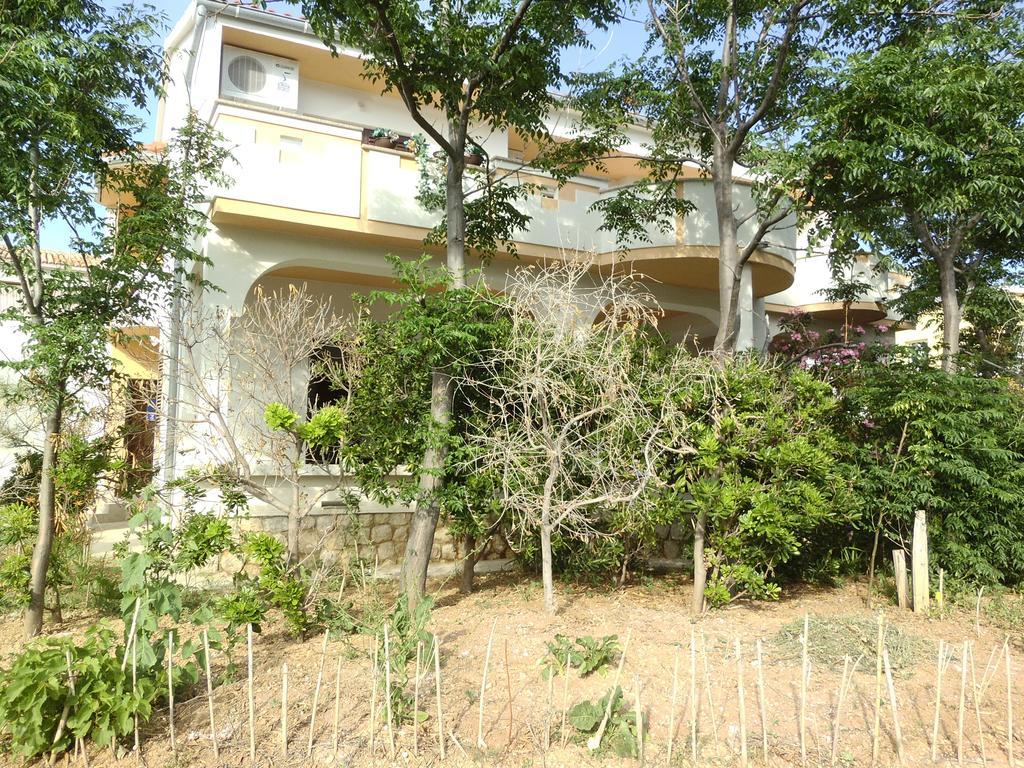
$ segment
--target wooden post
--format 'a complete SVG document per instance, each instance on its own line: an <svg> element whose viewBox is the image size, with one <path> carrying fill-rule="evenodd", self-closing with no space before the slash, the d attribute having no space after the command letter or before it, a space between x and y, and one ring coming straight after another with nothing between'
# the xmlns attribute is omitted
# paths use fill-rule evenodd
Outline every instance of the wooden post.
<svg viewBox="0 0 1024 768"><path fill-rule="evenodd" d="M369 740L368 738L371 760L375 759L375 740L377 712L378 665L378 642L379 638L375 634L372 661L372 685L370 707Z"/></svg>
<svg viewBox="0 0 1024 768"><path fill-rule="evenodd" d="M915 613L926 613L930 606L929 561L926 514L924 510L917 510L915 517L912 545L912 573L913 595L913 609Z"/></svg>
<svg viewBox="0 0 1024 768"><path fill-rule="evenodd" d="M167 679L169 702L169 729L170 743L175 762L177 758L176 742L174 724L174 706L173 683L173 630L168 630L167 643Z"/></svg>
<svg viewBox="0 0 1024 768"><path fill-rule="evenodd" d="M561 713L560 738L560 745L563 750L565 748L568 734L566 724L568 704L568 686L571 669L571 658L569 650L567 650L564 670L563 691Z"/></svg>
<svg viewBox="0 0 1024 768"><path fill-rule="evenodd" d="M876 680L874 706L874 716L872 740L872 749L871 766L876 765L878 761L882 694L883 662L884 638L884 616L880 613L877 620L878 624L876 651Z"/></svg>
<svg viewBox="0 0 1024 768"><path fill-rule="evenodd" d="M938 741L941 711L942 679L944 673L945 657L945 645L944 640L940 639L938 643L938 655L936 672L935 693L935 701L931 745L931 759L933 763L938 761Z"/></svg>
<svg viewBox="0 0 1024 768"><path fill-rule="evenodd" d="M690 715L691 737L691 759L693 763L697 763L698 749L698 722L697 693L698 689L696 679L696 651L695 630L691 624L690 651Z"/></svg>
<svg viewBox="0 0 1024 768"><path fill-rule="evenodd" d="M962 646L961 663L961 681L958 712L957 751L957 761L959 765L963 764L964 729L965 713L965 704L966 688L968 669L968 642L964 641Z"/></svg>
<svg viewBox="0 0 1024 768"><path fill-rule="evenodd" d="M635 676L635 721L637 730L638 750L639 764L643 767L645 760L642 705L641 700L641 681L639 676Z"/></svg>
<svg viewBox="0 0 1024 768"><path fill-rule="evenodd" d="M434 659L436 698L437 720L437 733L440 756L442 761L445 759L445 741L443 731L442 700L441 697L441 680L439 658L439 650L440 642L439 638L436 634L434 637Z"/></svg>
<svg viewBox="0 0 1024 768"><path fill-rule="evenodd" d="M203 632L204 653L208 707L208 711L211 729L211 736L212 744L215 760L219 759L219 751L217 739L214 713L212 680L209 643L208 638L208 632L205 628ZM136 719L136 749L137 747L138 735L137 716ZM134 684L134 668L135 662L133 654L133 686Z"/></svg>
<svg viewBox="0 0 1024 768"><path fill-rule="evenodd" d="M895 738L896 742L898 764L902 766L904 763L904 756L902 732L898 712L898 706L895 688L888 655L887 649L883 649L883 657L887 684L892 712Z"/></svg>
<svg viewBox="0 0 1024 768"><path fill-rule="evenodd" d="M1007 709L1007 751L1009 768L1015 768L1013 717L1012 667L1009 642L1009 638L1007 638L1004 644L1006 683Z"/></svg>
<svg viewBox="0 0 1024 768"><path fill-rule="evenodd" d="M288 733L288 668L287 662L282 663L282 689L280 713L280 728L282 757L287 757L288 739L287 733Z"/></svg>
<svg viewBox="0 0 1024 768"><path fill-rule="evenodd" d="M742 768L747 768L748 763L745 697L742 654L741 647L741 642L738 635L735 640L735 648L737 668L737 680L740 746L741 754L741 764Z"/></svg>
<svg viewBox="0 0 1024 768"><path fill-rule="evenodd" d="M763 668L762 641L759 637L756 644L757 675L758 701L761 724L762 748L762 757L763 761L767 766L769 757L766 704Z"/></svg>
<svg viewBox="0 0 1024 768"><path fill-rule="evenodd" d="M908 582L905 551L901 549L894 549L892 555L893 559L898 605L901 610L907 610L910 608L908 592Z"/></svg>
<svg viewBox="0 0 1024 768"><path fill-rule="evenodd" d="M134 743L133 750L136 754L137 759L139 759L140 745L140 738L138 714L136 711L133 716ZM135 694L137 689L137 648L133 643L132 652L132 686L133 694ZM217 746L215 729L211 719L211 735L213 742L215 757L217 756ZM204 641L205 643L206 632L204 629ZM211 716L212 714L212 699L211 701ZM208 662L208 650L207 652L207 666ZM209 671L207 675L209 680Z"/></svg>
<svg viewBox="0 0 1024 768"><path fill-rule="evenodd" d="M251 622L247 627L247 682L250 756L251 763L255 764L256 756L255 725L255 706L254 689L253 658L253 630Z"/></svg>
<svg viewBox="0 0 1024 768"><path fill-rule="evenodd" d="M946 599L944 588L944 570L940 568L939 573L938 604L940 618L944 618L944 611Z"/></svg>
<svg viewBox="0 0 1024 768"><path fill-rule="evenodd" d="M599 749L610 718L615 696L609 696L605 711L596 733L588 739L587 744L589 750L594 751ZM613 693L618 686L625 661L631 638L632 628L627 631L627 634L620 657L611 688Z"/></svg>
<svg viewBox="0 0 1024 768"><path fill-rule="evenodd" d="M315 726L318 713L318 709L320 693L323 677L326 655L326 649L328 638L328 632L325 630L323 636L317 676L310 719L306 754L307 758L311 756L312 752L315 733Z"/></svg>
<svg viewBox="0 0 1024 768"><path fill-rule="evenodd" d="M419 705L419 698L423 644L422 641L418 641L417 645L414 688L413 738L414 746L413 752L414 756L418 756L418 743L419 721L418 715Z"/></svg>
<svg viewBox="0 0 1024 768"><path fill-rule="evenodd" d="M486 750L486 744L483 737L483 722L485 707L486 686L487 680L489 663L493 644L493 638L497 620L496 618L492 623L487 644L485 655L479 699L477 747L482 750Z"/></svg>
<svg viewBox="0 0 1024 768"><path fill-rule="evenodd" d="M805 613L804 629L801 639L801 673L799 719L799 741L802 765L807 765L806 732L807 704L807 692L809 672L808 644L809 626L809 616Z"/></svg>
<svg viewBox="0 0 1024 768"><path fill-rule="evenodd" d="M679 655L678 648L674 654L673 677L670 702L669 725L669 734L666 763L672 765L672 756L675 733L675 718L677 702Z"/></svg>
<svg viewBox="0 0 1024 768"><path fill-rule="evenodd" d="M384 628L385 699L386 697L385 708L387 723L387 730L389 741L389 755L393 761L395 752L395 740L393 724L393 713L391 679L390 645L388 627L385 623Z"/></svg>
<svg viewBox="0 0 1024 768"><path fill-rule="evenodd" d="M337 755L339 744L340 702L341 682L340 676L341 674L342 660L340 654L336 661L335 690L335 696L332 731L332 754Z"/></svg>

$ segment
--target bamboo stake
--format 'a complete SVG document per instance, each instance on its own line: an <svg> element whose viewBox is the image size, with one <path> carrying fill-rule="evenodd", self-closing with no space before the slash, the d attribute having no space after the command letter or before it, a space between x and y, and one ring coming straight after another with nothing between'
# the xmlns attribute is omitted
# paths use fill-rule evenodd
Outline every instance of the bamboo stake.
<svg viewBox="0 0 1024 768"><path fill-rule="evenodd" d="M69 690L69 694L66 698L54 737L51 746L51 750L47 760L47 765L52 765L55 757L55 749L63 734L70 711L70 707L72 696L74 692L73 677L73 670L70 650L66 649L65 654L68 672ZM77 750L77 738L75 744Z"/></svg>
<svg viewBox="0 0 1024 768"><path fill-rule="evenodd" d="M508 662L508 641L506 637L504 644L504 658L506 677L509 713L509 729L508 742L511 747L513 737L513 704L511 684L510 670Z"/></svg>
<svg viewBox="0 0 1024 768"><path fill-rule="evenodd" d="M748 764L747 741L747 728L746 717L745 696L743 672L743 663L740 638L737 636L735 640L735 646L737 669L738 704L739 716L740 739L741 759L741 764L742 768L746 768Z"/></svg>
<svg viewBox="0 0 1024 768"><path fill-rule="evenodd" d="M761 725L762 745L762 759L767 766L769 749L768 744L767 719L763 669L762 640L758 638L756 644L757 674L757 685Z"/></svg>
<svg viewBox="0 0 1024 768"><path fill-rule="evenodd" d="M138 715L137 711L133 713L133 723L134 741L133 750L136 754L136 758L140 759L140 737ZM132 652L132 689L134 695L137 690L137 648L133 643ZM211 734L213 740L215 755L217 755L216 737L215 732ZM204 631L204 639L205 637L205 629Z"/></svg>
<svg viewBox="0 0 1024 768"><path fill-rule="evenodd" d="M321 688L326 657L326 649L328 638L328 633L326 630L323 635L320 657L309 725L306 755L308 759L312 753L315 731L315 726L318 713L319 698Z"/></svg>
<svg viewBox="0 0 1024 768"><path fill-rule="evenodd" d="M122 658L121 669L123 672L126 668L129 652L135 645L135 639L138 620L141 608L141 596L135 600L135 606L133 612L133 616L126 642L126 647Z"/></svg>
<svg viewBox="0 0 1024 768"><path fill-rule="evenodd" d="M698 727L697 718L698 714L697 703L696 658L695 629L691 624L690 649L690 714L691 736L691 754L692 762L696 763L698 754Z"/></svg>
<svg viewBox="0 0 1024 768"><path fill-rule="evenodd" d="M980 637L981 633L980 624L981 604L984 587L982 585L978 591L976 606L976 615L975 628L976 636Z"/></svg>
<svg viewBox="0 0 1024 768"><path fill-rule="evenodd" d="M878 760L882 693L883 654L884 644L884 616L880 613L877 620L878 626L878 631L876 649L876 679L874 709L874 716L871 765L876 765Z"/></svg>
<svg viewBox="0 0 1024 768"><path fill-rule="evenodd" d="M897 591L897 597L898 607L902 610L908 610L910 607L908 580L905 551L901 549L895 549L892 553L894 568L894 573Z"/></svg>
<svg viewBox="0 0 1024 768"><path fill-rule="evenodd" d="M391 667L389 633L387 623L384 626L384 640L385 698L385 707L387 722L387 730L389 742L389 754L393 761L395 752L395 740L393 724L392 692L391 685Z"/></svg>
<svg viewBox="0 0 1024 768"><path fill-rule="evenodd" d="M835 765L838 758L838 748L840 739L841 727L842 708L853 682L855 672L864 656L862 653L850 668L850 660L849 656L844 657L844 668L839 690L833 727L833 737L831 753L831 765Z"/></svg>
<svg viewBox="0 0 1024 768"><path fill-rule="evenodd" d="M972 696L978 730L979 745L983 766L987 766L987 760L985 747L983 725L980 708L982 694L979 690L976 678L973 647L973 643L969 648L970 668Z"/></svg>
<svg viewBox="0 0 1024 768"><path fill-rule="evenodd" d="M957 753L957 761L959 765L963 765L963 752L965 709L966 686L967 678L967 662L968 644L965 640L962 647L961 662L961 681L958 714Z"/></svg>
<svg viewBox="0 0 1024 768"><path fill-rule="evenodd" d="M421 661L423 646L422 640L417 642L414 690L414 710L413 737L414 747L413 752L414 756L418 756L418 743L419 721L418 715L419 711L419 699L421 668Z"/></svg>
<svg viewBox="0 0 1024 768"><path fill-rule="evenodd" d="M70 650L66 650L65 655L68 672L68 683L70 692L73 698L76 692L75 685L75 678L73 670L71 654ZM86 768L88 768L89 764L88 756L86 750L84 741L80 737L76 737L75 742L75 750L76 758L80 752Z"/></svg>
<svg viewBox="0 0 1024 768"><path fill-rule="evenodd" d="M931 759L933 763L938 761L938 741L940 722L941 709L942 679L944 671L945 657L945 645L944 640L940 639L938 645L938 657L936 671L935 696L935 700L933 724L931 742Z"/></svg>
<svg viewBox="0 0 1024 768"><path fill-rule="evenodd" d="M548 678L547 709L547 717L545 741L545 751L550 750L551 744L551 723L554 713L554 675L553 672Z"/></svg>
<svg viewBox="0 0 1024 768"><path fill-rule="evenodd" d="M436 634L434 637L434 657L435 677L437 720L437 735L440 755L442 762L445 758L445 742L443 732L443 722L441 692L441 680L439 658L439 652L440 641Z"/></svg>
<svg viewBox="0 0 1024 768"><path fill-rule="evenodd" d="M1013 719L1012 669L1012 663L1010 654L1009 639L1008 636L1004 643L1007 707L1007 751L1009 768L1015 768Z"/></svg>
<svg viewBox="0 0 1024 768"><path fill-rule="evenodd" d="M341 683L341 674L342 660L340 654L336 661L335 688L335 695L332 730L332 754L337 755L339 744L340 703Z"/></svg>
<svg viewBox="0 0 1024 768"><path fill-rule="evenodd" d="M173 683L173 630L168 630L167 643L167 678L169 709L169 731L171 748L175 761L177 761L177 754L174 724L174 706Z"/></svg>
<svg viewBox="0 0 1024 768"><path fill-rule="evenodd" d="M247 686L250 752L250 761L255 764L256 756L255 717L254 681L253 666L253 630L252 625L250 622L247 626Z"/></svg>
<svg viewBox="0 0 1024 768"><path fill-rule="evenodd" d="M944 618L945 598L946 598L944 588L944 570L940 568L939 573L939 597L938 595L939 613L940 619Z"/></svg>
<svg viewBox="0 0 1024 768"><path fill-rule="evenodd" d="M287 662L283 662L281 671L282 673L282 689L280 711L280 732L282 757L287 758L288 744L288 727L287 723L288 719L288 667Z"/></svg>
<svg viewBox="0 0 1024 768"><path fill-rule="evenodd" d="M592 751L599 749L609 720L611 715L611 710L615 699L615 695L609 695L605 711L602 720L596 733L587 742L588 748ZM618 687L631 638L632 628L627 631L627 634L611 688L613 693Z"/></svg>
<svg viewBox="0 0 1024 768"><path fill-rule="evenodd" d="M669 738L668 742L666 763L671 766L675 731L675 718L677 701L678 681L679 655L678 648L674 654L673 676L670 703Z"/></svg>
<svg viewBox="0 0 1024 768"><path fill-rule="evenodd" d="M219 749L217 739L214 713L213 692L208 634L208 630L204 629L203 633L204 655L204 664L205 668L208 706L208 712L211 729L211 741L215 760L219 760ZM137 749L138 735L137 717L136 720L136 747ZM134 669L135 665L134 652L133 647L133 686L134 684Z"/></svg>
<svg viewBox="0 0 1024 768"><path fill-rule="evenodd" d="M710 670L706 645L706 637L702 626L700 634L701 636L701 655L708 708L711 721L713 742L717 753L719 746L717 720L713 699L712 692Z"/></svg>
<svg viewBox="0 0 1024 768"><path fill-rule="evenodd" d="M637 732L639 765L643 766L645 761L644 756L644 746L643 719L641 698L642 694L641 689L641 681L638 675L635 678L635 721Z"/></svg>
<svg viewBox="0 0 1024 768"><path fill-rule="evenodd" d="M883 655L886 679L892 712L897 752L898 765L904 765L904 754L902 732L898 712L898 706L895 688L889 660L887 648L883 650Z"/></svg>
<svg viewBox="0 0 1024 768"><path fill-rule="evenodd" d="M375 739L377 714L376 709L378 681L378 638L375 634L372 662L372 684L370 708L369 739L369 750L372 758L375 758Z"/></svg>
<svg viewBox="0 0 1024 768"><path fill-rule="evenodd" d="M801 640L801 674L799 720L799 737L801 757L801 764L806 766L807 760L806 737L806 721L808 674L808 651L809 617L805 612L804 628Z"/></svg>
<svg viewBox="0 0 1024 768"><path fill-rule="evenodd" d="M485 704L486 685L489 665L493 642L494 631L496 626L497 619L494 619L490 631L485 656L479 699L477 744L477 747L482 750L486 750L486 744L483 737L483 723Z"/></svg>
<svg viewBox="0 0 1024 768"><path fill-rule="evenodd" d="M564 671L563 690L561 713L560 740L560 745L563 750L566 746L567 734L566 723L568 703L568 684L571 671L571 657L568 649L566 652L566 659Z"/></svg>

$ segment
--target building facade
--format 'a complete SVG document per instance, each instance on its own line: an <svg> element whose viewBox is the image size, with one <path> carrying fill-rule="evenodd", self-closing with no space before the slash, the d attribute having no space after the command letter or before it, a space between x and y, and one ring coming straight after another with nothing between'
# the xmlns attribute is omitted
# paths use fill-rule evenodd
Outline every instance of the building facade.
<svg viewBox="0 0 1024 768"><path fill-rule="evenodd" d="M394 284L385 254L413 257L424 253L423 239L438 218L415 200L421 172L413 154L402 147L418 130L399 98L363 77L359 51L344 50L334 57L301 18L214 0L195 0L165 42L172 80L158 110L156 141L167 141L192 108L226 138L235 161L226 171L232 180L209 193L209 228L199 248L207 260L201 277L221 290L197 296L197 301L222 318L236 317L260 295L299 285L315 295L329 298L337 312L350 311L353 295ZM522 206L531 223L515 236L517 258L501 253L483 269L487 283L500 288L508 271L518 264L585 257L595 271L631 269L642 274L664 311L660 329L669 339L698 349L710 346L719 324L717 303L718 239L711 181L694 168L686 170L677 192L694 206L668 233L650 225L647 240L621 245L604 228L594 204L644 177L636 158L642 157L649 132L637 124L616 158L561 185L528 166L535 147L516 132L479 127L472 136L486 151L489 165L469 169L470 174L502 173L537 186ZM764 349L788 312L808 311L825 325L835 325L837 305L825 302L819 292L830 283L826 254L810 250L806 235L789 220L774 230L743 271L739 348ZM409 509L380 507L366 501L357 511L364 540L381 560L400 558ZM175 473L217 456L214 436L171 434ZM892 287L874 277L872 290L853 306L856 322L876 322L887 317L883 303ZM307 524L306 545L320 545L343 503L328 495ZM263 528L282 531L280 515L258 502L250 512ZM569 114L552 114L549 127L553 136L570 136L578 128ZM753 209L749 178L736 178L741 217ZM454 557L452 543L441 538L434 556ZM181 382L164 382L166 396L172 400ZM749 237L759 222L751 216L740 235ZM398 136L397 143L375 140L374 132ZM310 488L320 481L311 473Z"/></svg>

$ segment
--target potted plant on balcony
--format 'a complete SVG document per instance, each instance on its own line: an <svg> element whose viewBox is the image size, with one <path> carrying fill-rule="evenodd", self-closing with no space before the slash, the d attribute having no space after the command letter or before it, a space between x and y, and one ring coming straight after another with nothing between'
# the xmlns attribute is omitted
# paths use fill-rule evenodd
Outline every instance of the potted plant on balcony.
<svg viewBox="0 0 1024 768"><path fill-rule="evenodd" d="M386 128L378 127L371 132L369 142L376 146L389 149L394 148L398 138L398 134L394 131Z"/></svg>
<svg viewBox="0 0 1024 768"><path fill-rule="evenodd" d="M485 155L483 148L473 140L469 140L467 143L467 151L464 157L467 165L475 166L479 166L483 164Z"/></svg>

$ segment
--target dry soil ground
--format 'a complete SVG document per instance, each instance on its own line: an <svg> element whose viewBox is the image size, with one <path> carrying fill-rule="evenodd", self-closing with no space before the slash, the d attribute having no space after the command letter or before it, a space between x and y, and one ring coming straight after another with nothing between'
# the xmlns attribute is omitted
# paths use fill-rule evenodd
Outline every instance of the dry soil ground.
<svg viewBox="0 0 1024 768"><path fill-rule="evenodd" d="M639 682L642 708L650 726L645 739L645 763L652 766L667 766L670 724L674 724L672 765L728 766L741 764L740 723L735 646L739 638L742 652L748 753L752 765L762 764L762 723L754 653L757 639L763 643L764 722L771 766L830 766L837 697L846 654L861 658L839 718L838 766L872 766L876 681L873 652L878 605L869 606L863 584L835 590L790 589L778 604L737 604L692 623L688 614L689 585L672 577L620 589L561 586L558 615L545 614L540 586L521 577L495 575L481 578L474 595L459 595L452 584L435 585L436 604L429 627L441 640L441 694L448 765L527 766L637 765L637 761L593 753L571 732L563 748L559 731L563 697L571 704L600 696L613 685L614 669L586 677L555 678L552 701L539 664L555 634L631 637L620 683L631 705ZM109 750L89 752L90 766L210 766L420 766L439 764L433 674L423 678L421 708L431 713L420 729L418 754L413 753L413 730L407 725L396 732L393 754L384 728L377 732L372 754L368 744L371 697L371 637L354 635L328 642L323 686L313 731L312 756L306 754L321 645L319 636L300 642L290 639L279 625L268 625L254 641L256 762L250 760L244 641L235 657L242 675L215 690L214 703L220 758L214 760L205 694L176 705L177 759L169 748L167 711L161 711L142 731L142 754L116 758ZM1018 764L1024 765L1024 627L993 623L983 616L978 633L973 610L949 610L943 618L918 616L883 605L898 709L894 712L883 680L877 766L897 765L897 713L907 767L930 763L938 640L945 640L955 651L942 679L938 764L957 765L959 722L963 721L962 764L996 766L1008 765L1007 679L1002 646L1009 633L1015 749ZM805 727L806 764L800 748L801 656L799 631L805 614L811 617ZM280 754L281 665L289 666L288 756ZM477 745L481 677L492 624L495 628L483 713L483 748ZM693 762L690 631L696 636L697 762ZM17 649L18 621L12 617L0 623L0 651L5 657ZM336 660L340 659L339 749L332 748ZM974 662L962 676L961 655L965 640L974 648ZM674 667L679 668L675 708L671 706ZM381 599L379 587L375 596L353 592L354 600ZM85 618L64 629L81 631Z"/></svg>

